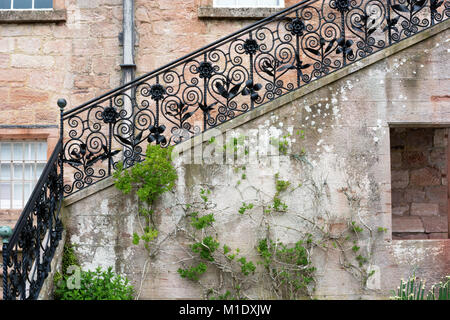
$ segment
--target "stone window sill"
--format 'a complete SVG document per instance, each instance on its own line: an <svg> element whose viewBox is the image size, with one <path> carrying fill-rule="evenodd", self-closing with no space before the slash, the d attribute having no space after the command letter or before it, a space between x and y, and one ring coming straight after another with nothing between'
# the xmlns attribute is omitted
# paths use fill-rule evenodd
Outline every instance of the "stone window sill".
<svg viewBox="0 0 450 320"><path fill-rule="evenodd" d="M59 9L55 10L5 10L0 11L0 23L11 23L15 24L20 23L51 23L64 22L67 18L67 14L65 9Z"/></svg>
<svg viewBox="0 0 450 320"><path fill-rule="evenodd" d="M259 19L267 17L272 15L278 12L284 8L240 8L206 7L198 7L198 18L219 18L242 19Z"/></svg>

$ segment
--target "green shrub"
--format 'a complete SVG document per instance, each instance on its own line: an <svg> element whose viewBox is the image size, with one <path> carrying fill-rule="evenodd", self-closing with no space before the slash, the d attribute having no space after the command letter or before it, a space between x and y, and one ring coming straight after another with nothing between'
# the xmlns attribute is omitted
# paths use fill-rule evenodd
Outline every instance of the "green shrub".
<svg viewBox="0 0 450 320"><path fill-rule="evenodd" d="M129 280L125 277L118 275L113 272L111 267L104 271L100 267L93 271L81 271L80 284L79 288L73 288L69 285L71 281L70 277L66 275L59 282L55 291L55 299L58 300L133 300L133 295L134 291L133 287L129 284Z"/></svg>
<svg viewBox="0 0 450 320"><path fill-rule="evenodd" d="M145 161L136 164L130 169L125 169L122 163L118 163L117 170L113 175L115 179L115 186L125 194L129 193L134 189L140 200L150 205L162 194L173 189L177 178L176 170L171 161L171 154L173 147L162 148L158 145L148 145L146 152L146 156Z"/></svg>

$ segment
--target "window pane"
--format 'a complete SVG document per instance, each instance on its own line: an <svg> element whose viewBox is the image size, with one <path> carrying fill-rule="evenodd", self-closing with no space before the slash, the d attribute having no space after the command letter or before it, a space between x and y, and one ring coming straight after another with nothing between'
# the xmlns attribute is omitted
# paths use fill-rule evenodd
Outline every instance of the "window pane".
<svg viewBox="0 0 450 320"><path fill-rule="evenodd" d="M13 146L13 160L18 160L22 161L24 159L23 152L23 143L14 143Z"/></svg>
<svg viewBox="0 0 450 320"><path fill-rule="evenodd" d="M37 146L37 160L47 160L47 143L45 142L39 142Z"/></svg>
<svg viewBox="0 0 450 320"><path fill-rule="evenodd" d="M11 198L11 186L10 184L6 184L2 183L4 184L0 184L0 208L4 208L9 209L11 206L10 200Z"/></svg>
<svg viewBox="0 0 450 320"><path fill-rule="evenodd" d="M36 178L37 180L40 178L40 174L41 175L44 168L45 164L37 164L36 167Z"/></svg>
<svg viewBox="0 0 450 320"><path fill-rule="evenodd" d="M258 5L258 1L256 0L237 0L237 5L240 7L257 7Z"/></svg>
<svg viewBox="0 0 450 320"><path fill-rule="evenodd" d="M22 180L23 178L23 165L21 164L14 164L13 169L14 173L13 176L15 180Z"/></svg>
<svg viewBox="0 0 450 320"><path fill-rule="evenodd" d="M0 9L11 9L11 0L0 0Z"/></svg>
<svg viewBox="0 0 450 320"><path fill-rule="evenodd" d="M24 159L22 160L26 160L28 161L33 159L31 155L31 149L32 143L25 143L24 146Z"/></svg>
<svg viewBox="0 0 450 320"><path fill-rule="evenodd" d="M24 185L24 201L23 205L24 207L29 198L32 190L31 187L32 187L31 183L27 183L25 184Z"/></svg>
<svg viewBox="0 0 450 320"><path fill-rule="evenodd" d="M10 161L11 159L11 144L9 143L1 143L0 146L0 160L6 161Z"/></svg>
<svg viewBox="0 0 450 320"><path fill-rule="evenodd" d="M237 2L236 0L215 0L214 5L216 7L235 7Z"/></svg>
<svg viewBox="0 0 450 320"><path fill-rule="evenodd" d="M14 183L13 192L13 209L19 209L23 207L22 201L23 185L22 183Z"/></svg>
<svg viewBox="0 0 450 320"><path fill-rule="evenodd" d="M35 9L39 9L52 8L52 6L53 0L35 0L35 4L34 7Z"/></svg>
<svg viewBox="0 0 450 320"><path fill-rule="evenodd" d="M14 0L14 9L32 9L32 0Z"/></svg>
<svg viewBox="0 0 450 320"><path fill-rule="evenodd" d="M11 165L9 164L1 164L0 167L0 179L3 180L11 180Z"/></svg>
<svg viewBox="0 0 450 320"><path fill-rule="evenodd" d="M34 179L33 170L34 172L33 167L34 165L32 164L25 164L24 167L24 179L28 181L32 181Z"/></svg>
<svg viewBox="0 0 450 320"><path fill-rule="evenodd" d="M280 1L278 0L258 0L258 5L261 7L276 7L280 6Z"/></svg>

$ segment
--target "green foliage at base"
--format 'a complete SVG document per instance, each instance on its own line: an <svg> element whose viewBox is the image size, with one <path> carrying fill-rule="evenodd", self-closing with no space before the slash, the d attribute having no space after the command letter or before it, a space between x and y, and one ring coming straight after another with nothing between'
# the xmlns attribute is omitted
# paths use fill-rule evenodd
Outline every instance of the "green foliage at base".
<svg viewBox="0 0 450 320"><path fill-rule="evenodd" d="M134 291L133 287L129 284L129 280L125 277L116 274L112 271L112 267L110 267L105 271L98 267L95 271L81 271L80 285L79 287L71 288L70 284L71 279L67 276L64 276L55 290L55 298L61 300L133 300L133 295Z"/></svg>
<svg viewBox="0 0 450 320"><path fill-rule="evenodd" d="M64 245L63 251L62 262L62 268L61 270L63 275L67 275L67 269L71 266L78 266L80 265L78 259L75 254L74 245L67 241L66 241Z"/></svg>
<svg viewBox="0 0 450 320"><path fill-rule="evenodd" d="M299 240L292 248L280 242L275 242L268 239L261 239L257 247L258 252L263 261L261 263L269 273L279 289L279 294L285 299L295 299L299 294L307 293L308 287L314 280L314 275L316 268L312 266L312 263L309 257L308 251L306 246L311 242L309 236L306 242Z"/></svg>

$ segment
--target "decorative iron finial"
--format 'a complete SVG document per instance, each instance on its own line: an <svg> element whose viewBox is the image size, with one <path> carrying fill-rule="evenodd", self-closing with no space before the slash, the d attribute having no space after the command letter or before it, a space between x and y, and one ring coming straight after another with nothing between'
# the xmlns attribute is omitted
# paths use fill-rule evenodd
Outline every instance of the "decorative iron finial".
<svg viewBox="0 0 450 320"><path fill-rule="evenodd" d="M8 243L10 238L12 235L13 231L11 227L7 226L0 226L0 236L2 239L4 244Z"/></svg>
<svg viewBox="0 0 450 320"><path fill-rule="evenodd" d="M67 101L65 99L61 98L62 99L58 99L57 104L62 111L67 104Z"/></svg>

